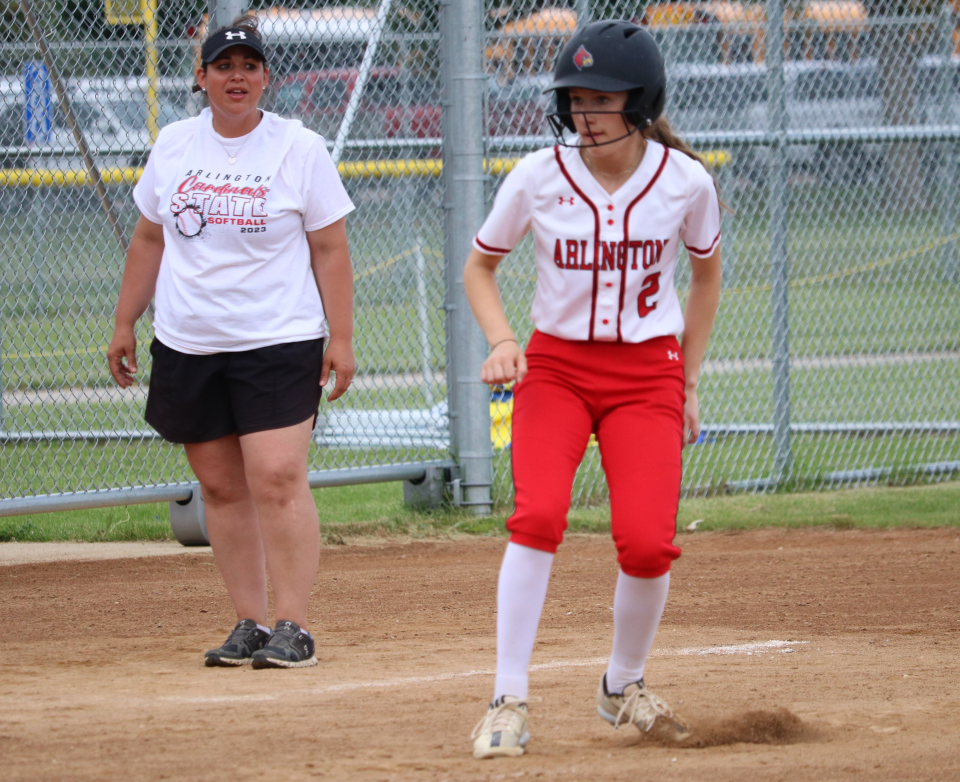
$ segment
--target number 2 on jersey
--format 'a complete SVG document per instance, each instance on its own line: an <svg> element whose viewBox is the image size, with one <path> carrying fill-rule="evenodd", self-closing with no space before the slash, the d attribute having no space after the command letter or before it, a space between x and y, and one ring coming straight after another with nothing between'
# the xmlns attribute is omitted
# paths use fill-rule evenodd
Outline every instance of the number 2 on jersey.
<svg viewBox="0 0 960 782"><path fill-rule="evenodd" d="M656 272L649 275L643 280L640 293L638 297L638 313L640 318L644 318L651 312L656 309L656 302L648 303L648 299L659 292L659 282L660 272Z"/></svg>

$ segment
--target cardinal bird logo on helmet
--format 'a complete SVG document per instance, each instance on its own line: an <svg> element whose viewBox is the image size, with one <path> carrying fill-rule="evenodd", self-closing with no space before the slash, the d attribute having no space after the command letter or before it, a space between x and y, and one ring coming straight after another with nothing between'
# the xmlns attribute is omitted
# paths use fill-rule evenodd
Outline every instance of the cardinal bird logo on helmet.
<svg viewBox="0 0 960 782"><path fill-rule="evenodd" d="M594 61L593 56L585 48L582 44L573 57L574 63L579 70L593 65Z"/></svg>

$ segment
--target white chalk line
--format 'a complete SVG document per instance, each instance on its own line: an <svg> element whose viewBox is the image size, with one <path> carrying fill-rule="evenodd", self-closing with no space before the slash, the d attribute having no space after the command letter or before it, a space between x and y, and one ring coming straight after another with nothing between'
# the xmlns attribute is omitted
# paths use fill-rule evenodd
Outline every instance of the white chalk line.
<svg viewBox="0 0 960 782"><path fill-rule="evenodd" d="M317 696L349 692L366 689L397 688L442 682L479 676L494 676L495 670L470 670L428 676L410 677L373 682L352 682L317 688L299 689L248 695L201 696L196 697L178 696L164 696L157 700L174 703L207 704L270 701L293 695ZM768 651L793 652L793 646L810 643L805 641L768 640L768 641L706 647L695 647L675 649L656 649L651 652L651 657L729 655L758 655ZM546 663L530 666L530 672L549 670L606 665L608 657L595 657Z"/></svg>

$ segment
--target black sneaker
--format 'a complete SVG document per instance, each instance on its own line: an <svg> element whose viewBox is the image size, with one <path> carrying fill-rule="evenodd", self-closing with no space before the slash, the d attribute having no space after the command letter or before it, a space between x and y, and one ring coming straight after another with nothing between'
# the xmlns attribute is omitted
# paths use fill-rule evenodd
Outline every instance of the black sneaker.
<svg viewBox="0 0 960 782"><path fill-rule="evenodd" d="M295 622L284 620L278 622L268 644L261 649L253 653L252 667L256 669L277 667L284 668L308 667L318 665L314 655L315 645L312 637L300 629Z"/></svg>
<svg viewBox="0 0 960 782"><path fill-rule="evenodd" d="M205 663L206 667L223 666L237 666L249 664L253 661L253 654L264 647L270 638L270 633L260 629L255 621L246 619L238 622L223 645L217 649L210 650L205 653Z"/></svg>

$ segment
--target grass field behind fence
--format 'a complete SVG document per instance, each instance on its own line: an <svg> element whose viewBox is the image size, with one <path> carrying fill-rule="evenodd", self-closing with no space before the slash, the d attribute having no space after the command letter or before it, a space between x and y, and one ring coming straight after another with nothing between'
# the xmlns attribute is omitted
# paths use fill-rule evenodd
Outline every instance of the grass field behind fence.
<svg viewBox="0 0 960 782"><path fill-rule="evenodd" d="M933 393L934 389L948 389L956 383L957 365L955 358L913 364L859 367L795 369L792 373L794 420L806 422L861 421L955 421L960 413L955 397ZM79 393L68 391L59 395L57 404L22 404L8 407L4 413L5 428L10 431L102 429L135 430L146 429L142 404L131 393L128 401L87 401ZM705 422L769 423L772 419L772 372L768 370L705 373L700 389L701 411ZM325 414L344 409L426 409L427 403L422 384L408 386L353 390L341 400L331 403L324 402L322 410ZM445 398L446 383L434 382L431 386L434 403ZM863 388L869 388L869 396L860 396Z"/></svg>
<svg viewBox="0 0 960 782"><path fill-rule="evenodd" d="M898 488L870 488L836 492L737 496L681 500L678 516L679 545L683 547L688 526L698 520L695 531L742 530L769 527L803 528L828 527L835 529L909 527L960 527L960 481L935 485ZM483 518L450 509L431 513L415 512L403 504L401 485L395 483L314 490L322 538L326 544L341 544L362 536L399 535L416 538L446 536L465 533L503 536L507 510ZM85 541L172 540L167 504L154 504L0 519L0 541ZM569 518L569 533L609 533L609 508L572 509Z"/></svg>
<svg viewBox="0 0 960 782"><path fill-rule="evenodd" d="M944 249L950 247L936 193L931 193L932 208L909 213L883 207L884 193L877 188L794 187L790 211L790 324L792 421L960 421L960 306L960 288ZM97 205L59 197L62 209L50 208L42 231L27 220L29 199L17 206L8 200L0 220L0 351L5 392L111 387L104 357L122 262ZM421 317L416 298L418 251L423 260L427 290L426 325L432 369L444 370L442 241L438 181L424 181L408 189L402 181L351 183L360 210L349 222L357 288L357 359L363 375L390 376L422 370ZM764 190L738 187L723 192L738 216L725 219L724 292L708 359L746 362L741 369L704 375L701 388L702 419L708 423L769 423L772 419L772 373L769 366L771 339L767 210ZM0 497L189 479L182 456L160 443L71 443L0 445ZM960 459L960 441L955 434L859 437L810 436L794 437L796 485L812 485L833 470L895 468ZM91 400L71 391L76 402L6 406L2 427L8 430L143 429L141 403ZM771 437L727 437L689 451L684 485L688 491L769 475L772 466ZM529 306L534 288L533 246L528 238L502 265L500 277L506 309L522 338L530 335ZM428 405L421 385L392 386L386 376L374 389L354 390L330 409L420 409ZM320 449L313 457L314 469L437 458L443 454L425 450ZM579 502L602 502L602 476L589 455L578 479ZM141 377L149 377L147 320L139 327ZM887 364L825 363L833 357L888 356ZM498 497L509 502L504 456L497 457ZM129 197L118 191L123 218L129 229L137 217ZM689 280L688 264L681 258L677 286L683 291ZM434 402L444 399L443 383L431 387ZM919 354L941 354L933 359L910 363Z"/></svg>

